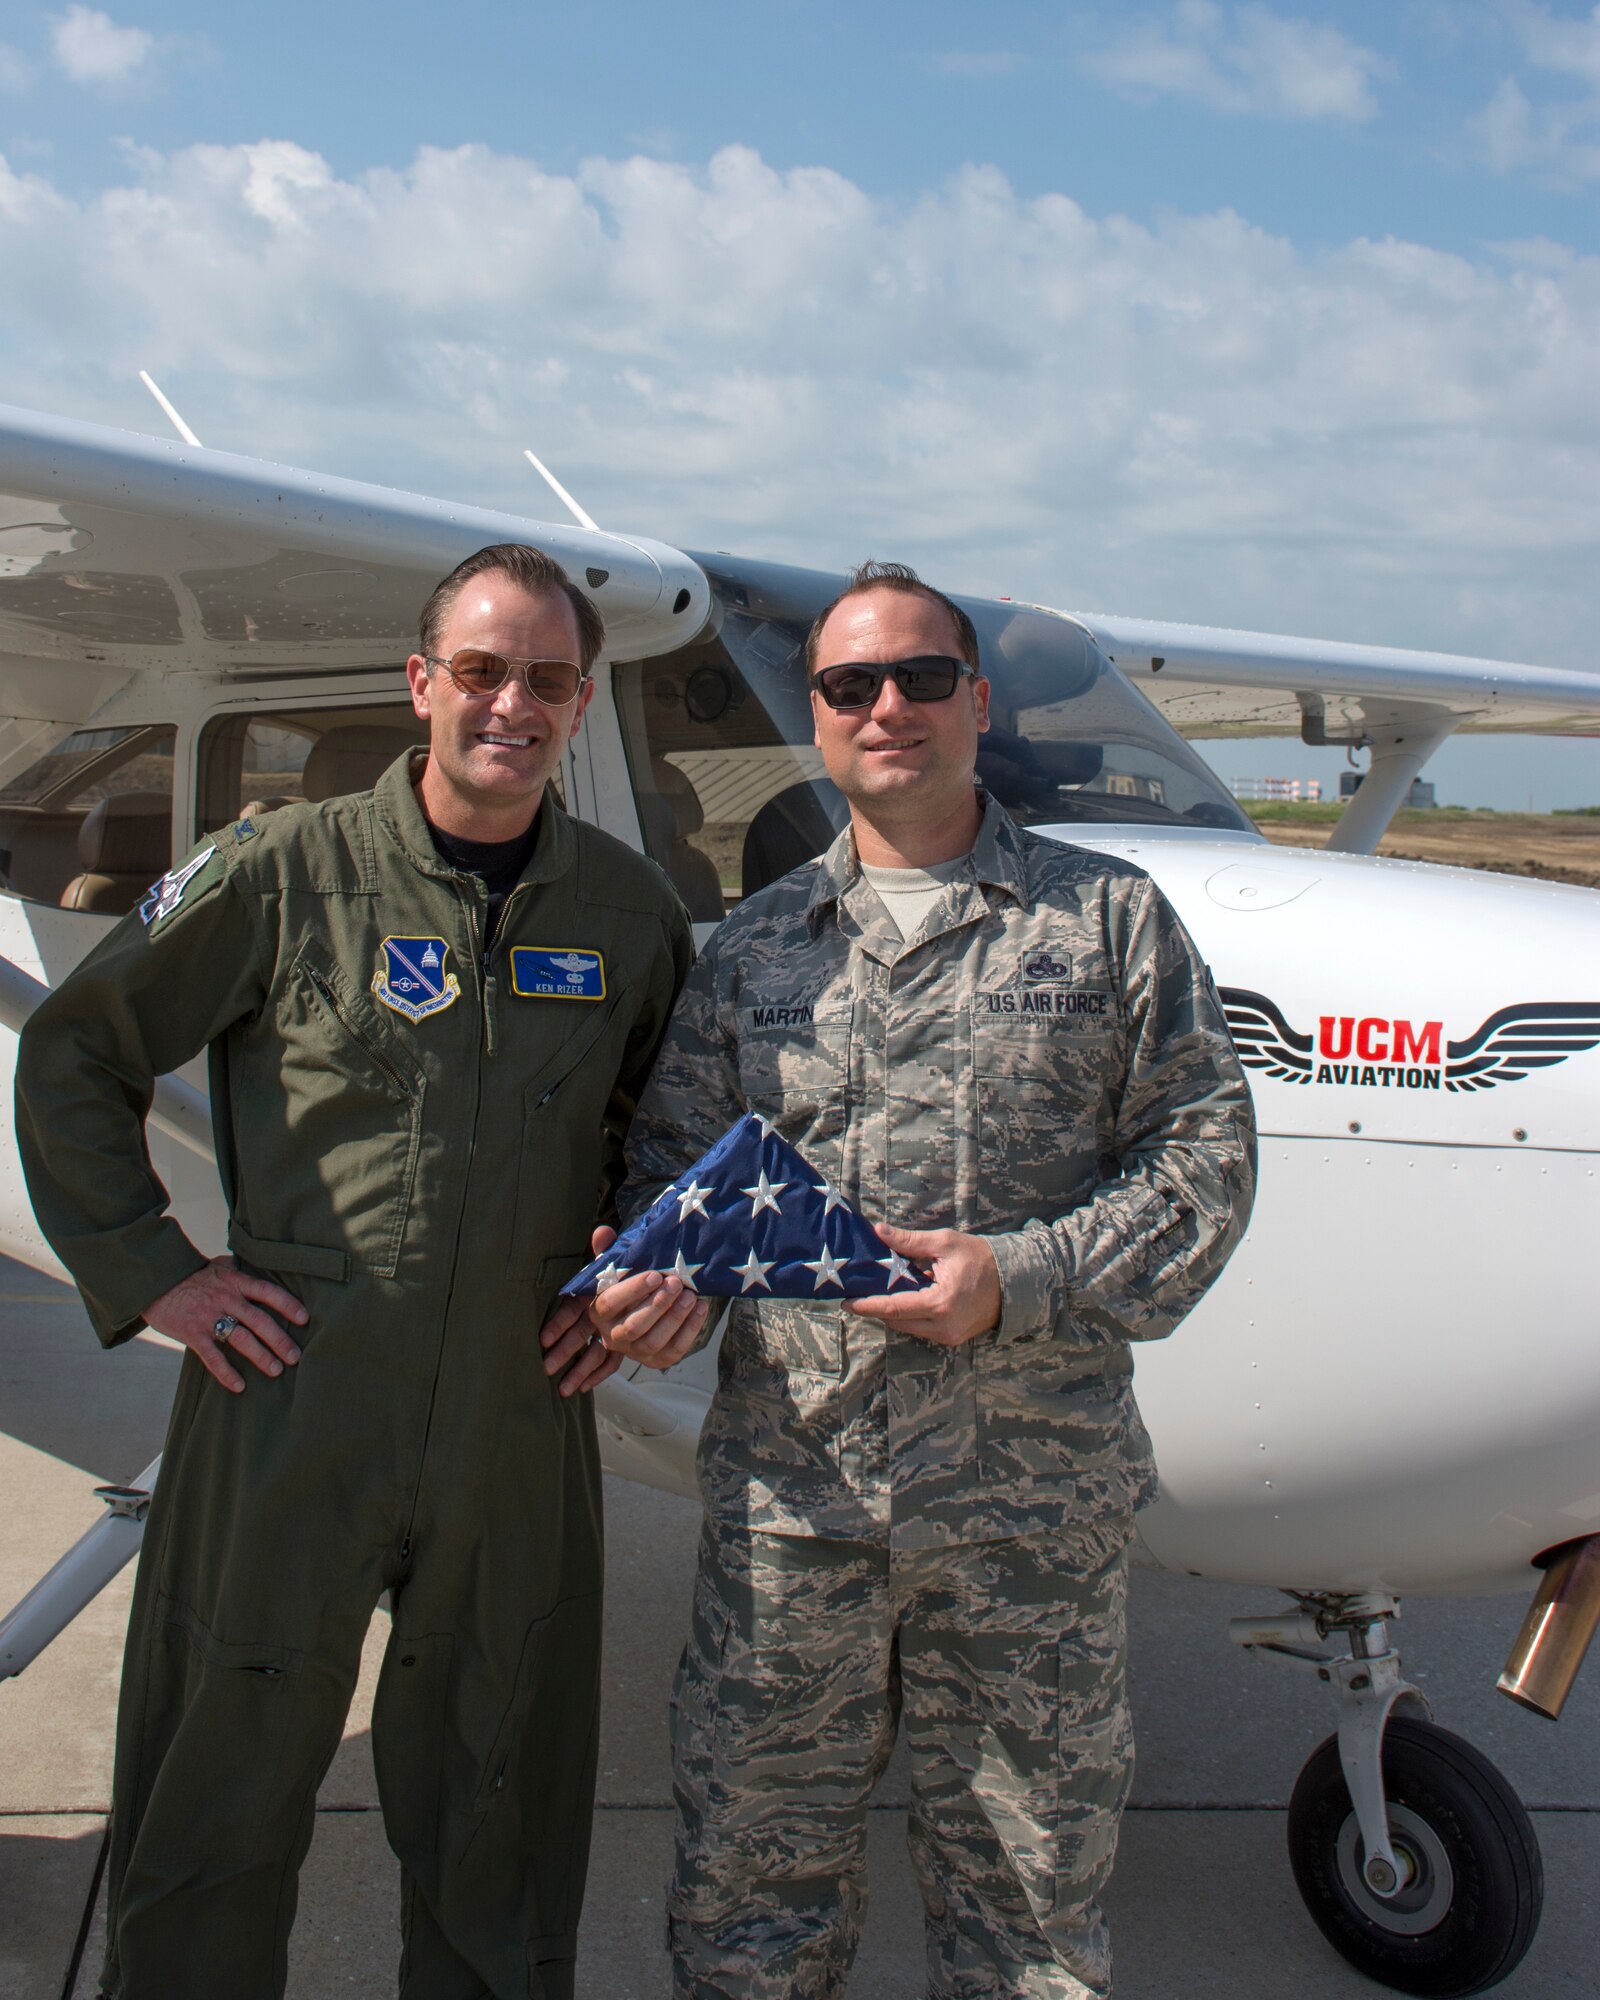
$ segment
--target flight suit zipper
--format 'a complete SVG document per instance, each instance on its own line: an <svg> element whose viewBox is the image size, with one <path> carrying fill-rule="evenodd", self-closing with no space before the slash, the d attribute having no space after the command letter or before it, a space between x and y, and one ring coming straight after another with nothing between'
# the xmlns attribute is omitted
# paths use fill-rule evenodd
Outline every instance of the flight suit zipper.
<svg viewBox="0 0 1600 2000"><path fill-rule="evenodd" d="M480 954L481 975L483 984L486 1052L491 1055L496 1051L497 1008L500 988L493 966L495 943L490 943ZM525 884L518 883L512 887L502 904L496 930L496 942L507 934L507 925L517 898L523 891Z"/></svg>
<svg viewBox="0 0 1600 2000"><path fill-rule="evenodd" d="M461 1177L459 1202L449 1265L452 1273L458 1268L471 1179L471 1158L475 1149L483 1089L482 1056L494 1053L486 963L488 954L481 947L482 928L475 926L470 906L467 913L472 946L467 958L472 967L476 994L485 1022L483 1050L474 1077L475 1088L468 1129L468 1169ZM411 1554L443 1368L444 1350L449 1334L450 1298L447 1294L436 1355L426 1419L417 1460L411 1500L402 1541L402 1562L408 1562ZM485 912L486 892L480 878L473 877L480 918ZM464 903L467 892L460 876L452 883Z"/></svg>

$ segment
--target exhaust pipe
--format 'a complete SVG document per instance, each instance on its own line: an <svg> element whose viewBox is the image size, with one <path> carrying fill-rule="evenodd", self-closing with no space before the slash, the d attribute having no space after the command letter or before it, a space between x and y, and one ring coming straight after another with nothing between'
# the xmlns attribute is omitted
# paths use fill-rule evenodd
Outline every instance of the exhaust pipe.
<svg viewBox="0 0 1600 2000"><path fill-rule="evenodd" d="M1552 1720L1558 1719L1600 1620L1600 1534L1562 1544L1534 1560L1545 1571L1497 1685L1498 1689L1520 1705Z"/></svg>

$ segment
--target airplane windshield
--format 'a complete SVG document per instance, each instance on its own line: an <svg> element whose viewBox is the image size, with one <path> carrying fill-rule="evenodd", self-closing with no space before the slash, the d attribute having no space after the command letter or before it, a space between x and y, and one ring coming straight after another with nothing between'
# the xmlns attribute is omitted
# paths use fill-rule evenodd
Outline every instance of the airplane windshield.
<svg viewBox="0 0 1600 2000"><path fill-rule="evenodd" d="M670 654L614 666L614 685L647 847L673 878L696 920L714 921L742 897L824 850L848 814L815 749L801 651L813 617L842 586L840 576L717 556L698 556L713 590L713 617L694 641ZM1131 823L1253 832L1252 824L1200 758L1112 665L1081 626L1052 613L986 600L960 598L978 631L983 668L991 683L991 730L979 740L980 783L1022 824Z"/></svg>

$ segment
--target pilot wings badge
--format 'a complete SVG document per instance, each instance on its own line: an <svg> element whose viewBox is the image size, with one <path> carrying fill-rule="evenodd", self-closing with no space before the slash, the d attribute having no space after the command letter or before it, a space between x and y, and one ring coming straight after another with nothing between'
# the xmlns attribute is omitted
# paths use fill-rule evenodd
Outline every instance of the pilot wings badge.
<svg viewBox="0 0 1600 2000"><path fill-rule="evenodd" d="M382 959L370 989L381 1002L414 1023L450 1007L460 995L459 977L445 969L450 946L440 937L389 937L382 942Z"/></svg>

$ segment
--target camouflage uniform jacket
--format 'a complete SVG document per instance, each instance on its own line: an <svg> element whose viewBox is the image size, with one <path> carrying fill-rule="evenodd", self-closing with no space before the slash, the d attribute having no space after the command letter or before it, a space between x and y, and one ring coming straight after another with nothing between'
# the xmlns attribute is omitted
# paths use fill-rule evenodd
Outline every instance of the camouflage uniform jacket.
<svg viewBox="0 0 1600 2000"><path fill-rule="evenodd" d="M702 1493L714 1521L767 1532L882 1539L903 1550L1046 1530L1140 1506L1155 1490L1149 1442L1132 1397L1130 1341L1169 1334L1217 1275L1248 1220L1256 1167L1252 1105L1205 966L1162 894L1139 868L1021 831L991 799L968 867L904 942L861 872L849 827L824 855L743 902L716 931L692 971L630 1133L623 1215L637 1214L747 1107L761 1112L871 1220L982 1233L995 1251L1004 1305L996 1330L948 1350L820 1302L736 1300L732 1305L699 1458Z"/></svg>

